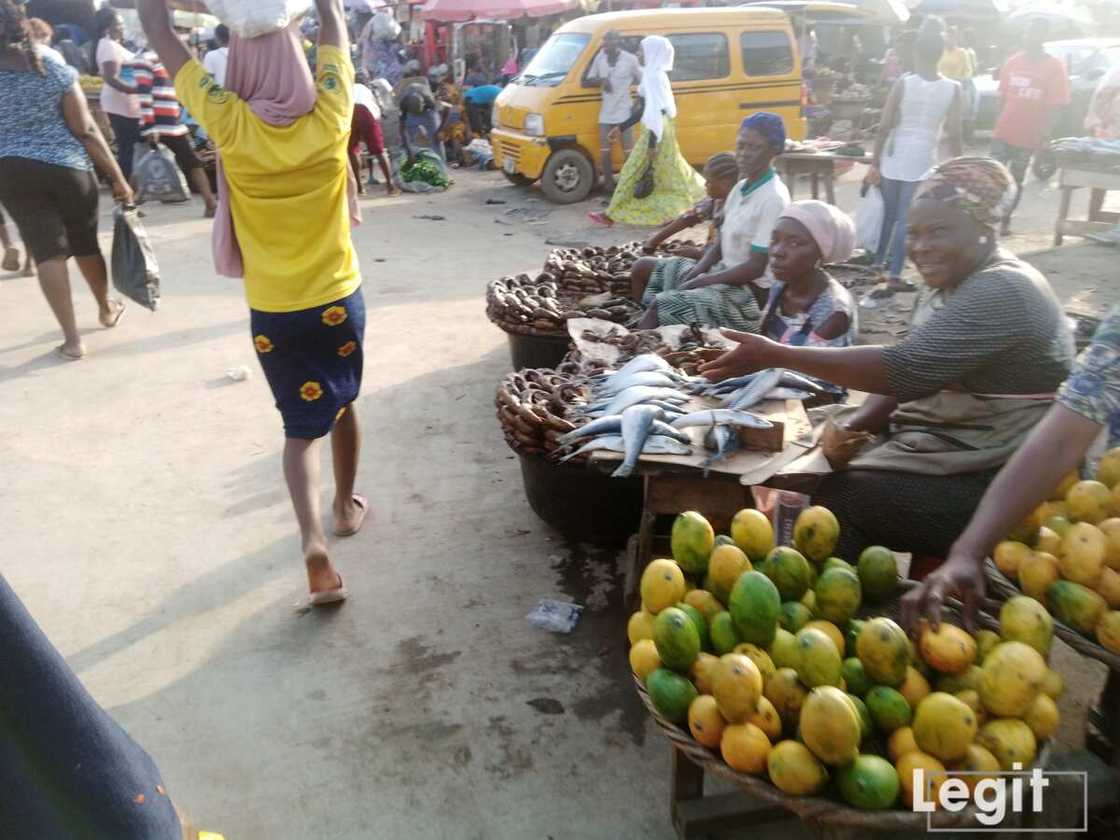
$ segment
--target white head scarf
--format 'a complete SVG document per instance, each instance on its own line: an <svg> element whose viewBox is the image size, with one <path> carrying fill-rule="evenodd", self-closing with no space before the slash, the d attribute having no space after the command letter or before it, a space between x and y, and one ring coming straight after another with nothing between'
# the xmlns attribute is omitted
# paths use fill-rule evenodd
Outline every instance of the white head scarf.
<svg viewBox="0 0 1120 840"><path fill-rule="evenodd" d="M659 141L662 137L665 117L676 118L677 111L668 73L673 70L675 53L673 46L667 38L660 36L647 36L640 42L644 58L643 76L639 88L639 95L644 99L644 109L641 120L642 124L651 131Z"/></svg>

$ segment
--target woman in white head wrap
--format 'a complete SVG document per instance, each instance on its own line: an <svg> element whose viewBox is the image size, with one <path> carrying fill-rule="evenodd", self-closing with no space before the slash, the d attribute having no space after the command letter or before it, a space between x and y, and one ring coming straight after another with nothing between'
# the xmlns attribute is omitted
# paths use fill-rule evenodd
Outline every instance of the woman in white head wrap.
<svg viewBox="0 0 1120 840"><path fill-rule="evenodd" d="M769 266L775 281L770 288L759 332L770 339L786 345L846 347L854 343L857 328L855 304L849 292L823 269L826 264L843 262L852 254L856 240L854 224L849 216L835 206L816 200L802 200L789 205L775 223L771 236ZM825 383L835 394L843 393L843 389Z"/></svg>
<svg viewBox="0 0 1120 840"><path fill-rule="evenodd" d="M645 66L634 109L629 120L614 129L618 134L641 122L642 132L623 168L610 205L605 213L590 213L589 218L599 224L610 225L616 222L639 225L659 226L676 217L697 203L705 194L705 181L681 154L675 135L677 109L669 75L673 68L674 48L667 38L647 35L642 41L639 53Z"/></svg>

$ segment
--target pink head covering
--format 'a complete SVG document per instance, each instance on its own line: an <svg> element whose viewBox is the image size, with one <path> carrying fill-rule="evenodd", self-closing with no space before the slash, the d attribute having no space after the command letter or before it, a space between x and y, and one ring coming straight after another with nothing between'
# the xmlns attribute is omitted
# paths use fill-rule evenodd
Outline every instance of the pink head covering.
<svg viewBox="0 0 1120 840"><path fill-rule="evenodd" d="M856 234L854 222L848 215L833 205L817 200L804 200L791 203L778 218L791 218L804 226L816 242L825 263L841 263L850 256L856 244Z"/></svg>
<svg viewBox="0 0 1120 840"><path fill-rule="evenodd" d="M315 84L302 46L298 20L281 30L247 40L231 33L225 87L247 103L257 117L271 126L288 126L314 109L317 99ZM212 241L215 266L220 274L233 277L243 277L242 255L236 238L230 207L228 188L219 153L218 162L218 206L214 224ZM352 221L360 224L360 212L357 208L356 183L350 172L348 191Z"/></svg>

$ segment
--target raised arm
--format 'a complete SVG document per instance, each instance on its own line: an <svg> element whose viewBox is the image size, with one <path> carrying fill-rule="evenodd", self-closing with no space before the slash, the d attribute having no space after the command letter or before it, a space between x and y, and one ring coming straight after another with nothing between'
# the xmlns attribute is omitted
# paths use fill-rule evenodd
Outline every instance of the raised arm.
<svg viewBox="0 0 1120 840"><path fill-rule="evenodd" d="M140 21L149 44L156 53L173 80L183 65L192 60L192 56L174 31L171 21L170 13L165 0L136 0Z"/></svg>
<svg viewBox="0 0 1120 840"><path fill-rule="evenodd" d="M724 335L739 343L738 347L701 366L700 373L714 381L769 368L788 368L843 387L875 394L891 395L882 346L864 346L840 348L820 347L799 347L780 344L761 336L729 330L722 330Z"/></svg>
<svg viewBox="0 0 1120 840"><path fill-rule="evenodd" d="M343 6L343 0L316 0L316 8L320 23L318 42L320 46L330 46L337 47L345 53L349 51L348 33Z"/></svg>
<svg viewBox="0 0 1120 840"><path fill-rule="evenodd" d="M1055 404L1002 469L987 489L968 526L953 545L945 563L927 577L920 588L909 593L903 598L903 618L909 628L915 628L920 617L927 616L936 630L944 600L949 595L959 596L966 608L964 618L970 624L984 593L982 563L998 542L1037 505L1048 497L1064 476L1076 468L1100 431L1102 425L1060 404Z"/></svg>

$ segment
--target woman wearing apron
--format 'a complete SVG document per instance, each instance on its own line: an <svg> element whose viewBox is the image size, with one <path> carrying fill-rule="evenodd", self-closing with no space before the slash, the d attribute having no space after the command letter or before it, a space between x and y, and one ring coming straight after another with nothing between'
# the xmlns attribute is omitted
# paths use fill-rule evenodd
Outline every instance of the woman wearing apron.
<svg viewBox="0 0 1120 840"><path fill-rule="evenodd" d="M788 368L872 395L861 407L835 406L826 408L825 451L835 471L823 479L812 500L834 511L842 526L837 555L854 560L866 545L880 544L921 557L945 557L954 538L965 526L993 476L1045 413L1073 361L1073 340L1058 301L1041 273L997 246L994 228L1014 197L1014 180L1003 166L987 158L955 158L934 169L921 184L910 212L908 250L927 287L909 335L896 346L824 347L783 345L761 336L727 332L741 345L700 370L714 380L772 367Z"/></svg>

